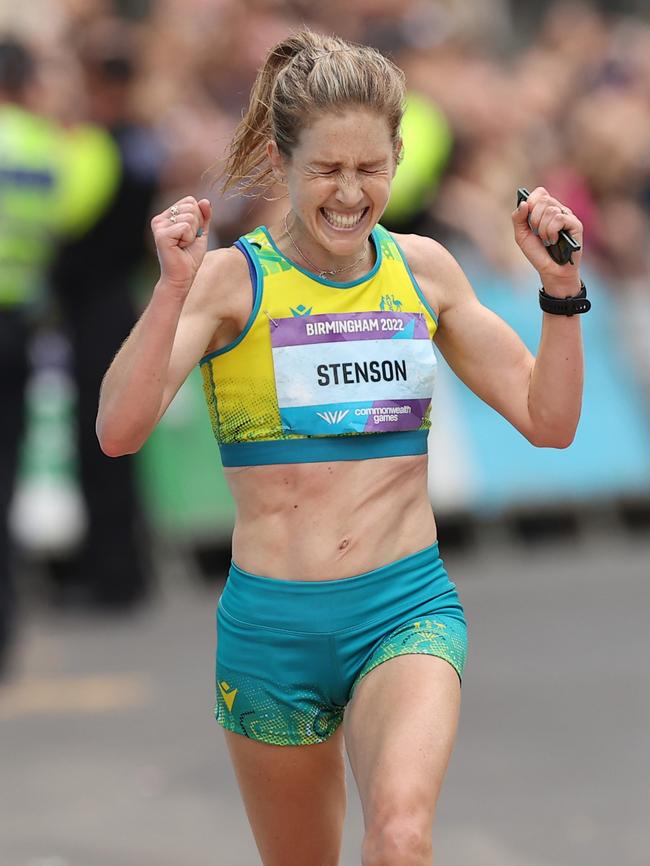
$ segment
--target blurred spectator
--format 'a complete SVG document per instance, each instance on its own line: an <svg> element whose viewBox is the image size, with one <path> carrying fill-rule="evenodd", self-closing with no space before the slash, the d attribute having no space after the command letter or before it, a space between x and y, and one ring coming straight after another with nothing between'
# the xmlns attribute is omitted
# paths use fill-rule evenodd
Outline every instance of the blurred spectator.
<svg viewBox="0 0 650 866"><path fill-rule="evenodd" d="M403 152L392 186L391 198L381 221L389 230L406 233L431 234L434 230L430 214L430 205L446 166L453 145L450 128L442 112L429 100L417 93L408 91L402 125Z"/></svg>
<svg viewBox="0 0 650 866"><path fill-rule="evenodd" d="M26 44L12 36L0 36L0 403L2 410L0 429L0 671L3 667L13 630L15 598L11 569L7 518L15 480L24 418L24 393L29 372L28 357L29 336L44 300L45 274L58 236L72 233L92 221L110 193L110 181L82 190L78 184L76 158L81 143L92 152L82 163L91 173L114 164L114 151L109 141L93 129L81 128L72 139L39 111L39 83L36 60Z"/></svg>
<svg viewBox="0 0 650 866"><path fill-rule="evenodd" d="M79 53L85 92L85 118L107 130L120 153L119 184L105 211L89 230L61 248L51 274L53 289L59 299L73 350L75 379L77 386L77 422L80 477L88 514L88 530L82 549L72 561L60 563L54 573L61 602L73 598L100 608L126 609L145 599L151 581L150 547L146 524L138 499L133 458L126 457L114 462L101 453L96 440L94 422L101 379L122 341L127 337L137 318L133 297L134 281L148 249L150 209L158 188L163 153L152 130L138 119L133 108L133 94L138 75L138 46L135 26L110 17L85 24L71 38Z"/></svg>

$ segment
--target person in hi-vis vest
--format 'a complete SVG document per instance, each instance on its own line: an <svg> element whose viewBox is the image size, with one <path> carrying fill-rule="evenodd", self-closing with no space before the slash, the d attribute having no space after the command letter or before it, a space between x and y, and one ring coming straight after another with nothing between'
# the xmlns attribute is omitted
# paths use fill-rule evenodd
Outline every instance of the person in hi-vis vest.
<svg viewBox="0 0 650 866"><path fill-rule="evenodd" d="M0 35L0 403L2 410L0 429L0 673L3 669L13 630L15 595L11 573L8 513L16 477L20 443L24 425L24 394L29 372L28 359L29 335L47 298L47 270L60 240L82 232L95 221L114 192L119 174L119 159L113 143L102 130L91 125L82 125L66 131L38 111L38 80L36 60L26 45L15 37Z"/></svg>

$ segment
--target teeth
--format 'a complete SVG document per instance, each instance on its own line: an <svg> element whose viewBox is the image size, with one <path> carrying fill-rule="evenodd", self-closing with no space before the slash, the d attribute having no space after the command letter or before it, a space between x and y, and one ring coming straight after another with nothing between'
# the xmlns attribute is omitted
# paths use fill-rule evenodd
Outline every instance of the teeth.
<svg viewBox="0 0 650 866"><path fill-rule="evenodd" d="M363 217L365 212L365 209L355 214L345 216L336 212L323 208L322 210L328 222L338 228L351 228L358 224Z"/></svg>

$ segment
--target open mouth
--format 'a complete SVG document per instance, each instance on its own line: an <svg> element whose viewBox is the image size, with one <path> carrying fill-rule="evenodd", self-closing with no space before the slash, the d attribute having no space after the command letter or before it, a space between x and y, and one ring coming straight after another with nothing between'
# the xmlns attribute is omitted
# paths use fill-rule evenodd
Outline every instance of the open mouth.
<svg viewBox="0 0 650 866"><path fill-rule="evenodd" d="M357 227L369 211L369 207L366 207L359 211L351 214L342 214L324 207L319 209L327 223L334 228L338 230L351 230Z"/></svg>

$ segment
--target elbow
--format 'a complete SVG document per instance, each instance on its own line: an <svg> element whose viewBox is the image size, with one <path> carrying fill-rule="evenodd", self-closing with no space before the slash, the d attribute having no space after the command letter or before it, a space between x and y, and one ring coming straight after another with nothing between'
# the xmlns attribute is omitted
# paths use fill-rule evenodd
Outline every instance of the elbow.
<svg viewBox="0 0 650 866"><path fill-rule="evenodd" d="M108 457L115 458L136 453L141 448L142 442L134 446L133 443L128 443L117 437L111 437L109 433L103 429L98 420L96 427L96 433L100 448L104 455Z"/></svg>
<svg viewBox="0 0 650 866"><path fill-rule="evenodd" d="M120 444L111 442L110 440L102 441L100 439L100 448L104 455L108 457L115 458L135 453L139 450L138 448L132 449L127 448Z"/></svg>
<svg viewBox="0 0 650 866"><path fill-rule="evenodd" d="M526 437L532 445L538 448L551 448L561 450L569 448L575 439L576 429L566 431L534 431Z"/></svg>
<svg viewBox="0 0 650 866"><path fill-rule="evenodd" d="M99 445L101 450L105 456L115 458L136 453L139 449L139 447L133 448L128 447L123 444L113 440L107 439L99 439Z"/></svg>

